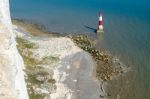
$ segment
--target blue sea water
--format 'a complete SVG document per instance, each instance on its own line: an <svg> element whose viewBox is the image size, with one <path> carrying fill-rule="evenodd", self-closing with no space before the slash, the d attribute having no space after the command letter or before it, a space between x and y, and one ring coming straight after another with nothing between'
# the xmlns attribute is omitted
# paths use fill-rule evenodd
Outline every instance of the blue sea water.
<svg viewBox="0 0 150 99"><path fill-rule="evenodd" d="M65 33L82 33L90 35L95 35L92 29L86 28L87 26L96 29L98 22L98 14L100 10L103 14L104 25L103 46L104 48L110 51L115 55L119 57L125 64L131 68L131 71L121 77L117 80L111 81L108 88L115 90L110 91L111 99L150 99L150 1L148 0L10 0L12 18L16 18L28 20L41 24L45 25L48 31L58 32Z"/></svg>

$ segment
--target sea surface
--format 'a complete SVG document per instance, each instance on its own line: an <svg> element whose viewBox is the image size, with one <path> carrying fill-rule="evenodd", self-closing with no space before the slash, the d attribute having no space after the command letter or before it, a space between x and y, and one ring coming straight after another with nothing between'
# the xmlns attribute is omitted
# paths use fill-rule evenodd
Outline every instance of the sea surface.
<svg viewBox="0 0 150 99"><path fill-rule="evenodd" d="M68 33L79 34L83 33L88 35L95 36L94 30L97 29L98 19L98 14L100 10L103 14L104 28L104 32L103 36L101 40L101 45L98 45L98 47L101 46L105 49L112 52L114 55L118 56L125 65L131 69L126 73L120 77L112 81L108 82L108 92L111 94L110 99L150 99L150 1L148 0L10 0L12 18L22 19L32 21L45 26L48 31L64 33L66 34Z"/></svg>

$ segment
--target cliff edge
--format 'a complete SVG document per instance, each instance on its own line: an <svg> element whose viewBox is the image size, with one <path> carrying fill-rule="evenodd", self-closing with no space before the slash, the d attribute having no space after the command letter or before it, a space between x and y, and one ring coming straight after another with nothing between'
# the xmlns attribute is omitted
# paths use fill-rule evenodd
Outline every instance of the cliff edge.
<svg viewBox="0 0 150 99"><path fill-rule="evenodd" d="M28 99L28 97L25 82L24 78L23 65L23 61L17 50L16 45L15 36L12 31L12 25L10 16L9 5L9 0L0 0L0 99Z"/></svg>

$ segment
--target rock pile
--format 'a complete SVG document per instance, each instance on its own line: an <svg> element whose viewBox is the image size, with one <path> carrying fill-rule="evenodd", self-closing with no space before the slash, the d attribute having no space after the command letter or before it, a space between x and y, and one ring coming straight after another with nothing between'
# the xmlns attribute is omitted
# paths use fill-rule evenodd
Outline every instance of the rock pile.
<svg viewBox="0 0 150 99"><path fill-rule="evenodd" d="M112 79L112 77L116 76L114 75L118 75L122 73L123 73L122 68L121 66L115 66L113 65L117 65L117 64L113 62L113 58L114 58L110 53L103 51L98 50L94 47L93 43L94 45L93 41L88 38L88 36L83 35L80 35L76 36L69 36L77 45L78 46L92 55L95 60L97 64L96 73L96 75L98 79L102 79L103 81L107 81Z"/></svg>

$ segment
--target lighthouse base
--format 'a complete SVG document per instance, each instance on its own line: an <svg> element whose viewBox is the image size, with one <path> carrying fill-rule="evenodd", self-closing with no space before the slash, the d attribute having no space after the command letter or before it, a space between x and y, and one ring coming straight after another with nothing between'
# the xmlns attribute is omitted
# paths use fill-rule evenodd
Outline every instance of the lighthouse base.
<svg viewBox="0 0 150 99"><path fill-rule="evenodd" d="M104 33L104 31L99 29L99 30L96 31L96 33Z"/></svg>

